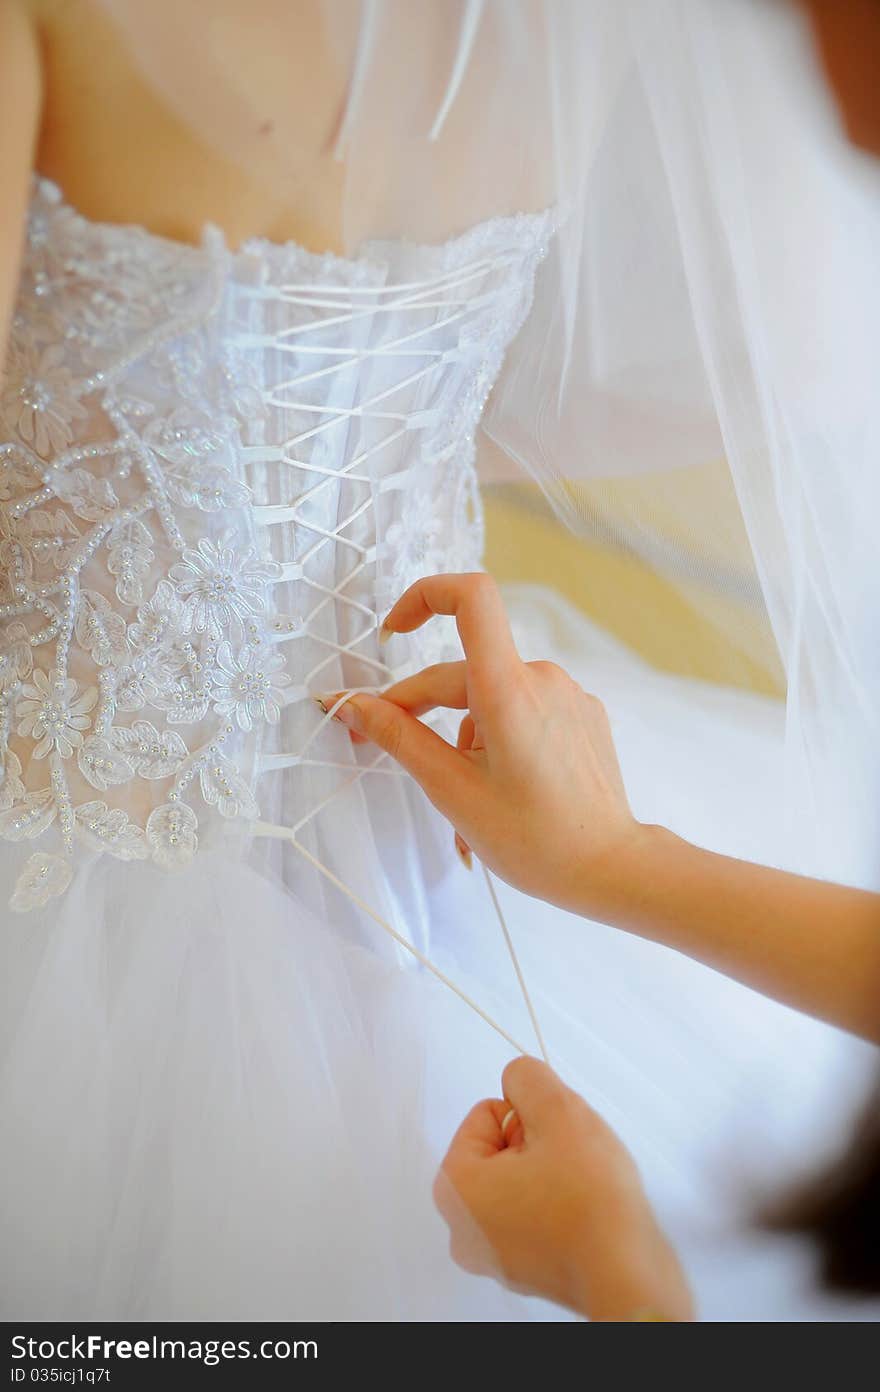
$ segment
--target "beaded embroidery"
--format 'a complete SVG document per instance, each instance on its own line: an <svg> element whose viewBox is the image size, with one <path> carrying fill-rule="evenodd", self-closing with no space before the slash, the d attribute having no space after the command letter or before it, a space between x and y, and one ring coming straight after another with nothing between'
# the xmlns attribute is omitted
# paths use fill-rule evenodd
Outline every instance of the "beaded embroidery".
<svg viewBox="0 0 880 1392"><path fill-rule="evenodd" d="M26 859L11 902L17 910L39 907L68 887L76 847L174 869L191 859L211 818L255 817L255 763L246 746L258 729L280 724L284 709L324 686L332 661L357 660L388 681L376 642L377 617L421 573L478 568L483 537L474 463L474 433L507 345L529 310L534 274L553 226L550 214L499 218L439 248L379 243L353 262L259 241L231 254L216 229L195 249L131 228L89 223L64 204L56 187L40 180L32 202L27 249L0 401L0 748L0 836L15 843L57 838ZM412 644L412 666L445 654L448 640L432 630Z"/></svg>

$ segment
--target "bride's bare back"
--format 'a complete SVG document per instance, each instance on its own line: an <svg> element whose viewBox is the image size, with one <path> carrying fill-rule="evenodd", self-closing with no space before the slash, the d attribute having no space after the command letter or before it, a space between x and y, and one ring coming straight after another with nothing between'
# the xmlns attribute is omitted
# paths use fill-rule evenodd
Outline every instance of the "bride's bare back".
<svg viewBox="0 0 880 1392"><path fill-rule="evenodd" d="M341 166L332 156L332 135L340 98L340 82L323 41L317 8L309 3L297 6L297 23L303 33L303 49L275 62L263 28L254 24L244 6L240 17L227 16L218 40L247 61L248 82L265 97L265 111L240 138L253 141L255 165L261 160L260 146L281 138L299 168L278 197L265 179L250 179L245 168L204 143L164 105L132 61L123 38L95 0L2 0L13 11L6 21L31 36L19 35L19 48L30 47L31 85L41 92L41 101L31 100L35 168L59 184L82 213L95 220L140 223L157 233L185 241L198 241L206 220L222 224L232 244L254 234L318 247L333 246L338 234ZM294 115L295 131L276 130L283 83L284 116ZM4 81L15 60L11 53L3 63ZM212 33L212 53L219 37Z"/></svg>
<svg viewBox="0 0 880 1392"><path fill-rule="evenodd" d="M5 204L0 236L0 347L3 343L17 276L24 216L33 168L58 183L71 204L91 220L135 224L176 240L197 243L207 221L222 226L231 246L251 236L296 241L311 249L339 249L343 165L333 158L332 139L344 85L326 49L316 4L297 5L297 25L304 39L300 52L285 52L281 63L245 6L240 17L228 15L221 35L212 34L212 53L218 41L246 59L249 83L265 97L265 116L255 113L251 128L235 133L239 151L252 141L255 167L265 167L264 152L274 141L286 150L286 178L274 187L267 177L250 178L244 163L225 158L169 109L132 61L126 43L96 0L0 0L0 164ZM278 130L279 109L295 130Z"/></svg>
<svg viewBox="0 0 880 1392"><path fill-rule="evenodd" d="M146 22L150 40L120 31L99 0L0 0L0 164L5 206L0 238L0 341L2 345L18 269L21 235L33 168L59 185L70 204L92 221L135 224L175 240L198 243L207 222L221 226L231 247L253 236L296 242L313 251L343 251L343 202L349 171L333 152L349 89L351 54L332 45L321 0L299 0L291 11L267 4L150 8ZM494 214L541 208L553 199L546 188L535 186L537 161L526 156L521 135L492 141L491 171L465 182L460 159L484 119L485 73L475 61L438 142L419 141L418 164L431 198L407 190L406 232L421 241L441 241ZM429 114L440 105L455 57L458 32L444 9L405 8L394 11L394 52L388 59L395 72L417 36L419 51L430 53L432 66L421 97ZM411 133L385 127L366 184L371 193ZM400 192L392 180L390 227L381 214L372 227L396 235ZM354 3L331 12L355 36L359 9ZM160 55L148 81L138 59L153 43ZM165 102L161 89L166 75L177 102ZM484 53L494 59L492 32L484 35ZM134 29L145 19L134 7L128 15ZM185 120L176 111L181 98L186 106Z"/></svg>

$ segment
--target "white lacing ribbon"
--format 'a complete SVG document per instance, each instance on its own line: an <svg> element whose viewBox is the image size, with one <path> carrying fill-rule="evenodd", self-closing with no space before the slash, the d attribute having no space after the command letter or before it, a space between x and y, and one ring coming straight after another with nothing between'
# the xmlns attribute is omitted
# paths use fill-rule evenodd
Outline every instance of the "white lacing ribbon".
<svg viewBox="0 0 880 1392"><path fill-rule="evenodd" d="M372 477L367 462L410 431L428 428L436 422L433 411L388 410L389 398L426 380L441 364L465 359L473 350L458 330L455 346L432 347L429 336L448 330L497 299L498 289L465 293L474 280L504 268L510 255L483 257L423 280L389 286L348 287L292 284L241 288L244 294L328 312L273 333L241 333L238 346L325 359L324 364L277 383L263 395L266 406L313 420L281 443L245 447L246 463L287 466L316 478L293 502L253 506L254 520L261 526L292 525L311 533L314 539L296 560L281 562L281 583L297 580L322 597L304 623L274 636L277 642L306 636L321 644L325 655L288 694L289 702L300 700L318 685L321 671L339 656L351 655L372 667L384 686L393 674L387 664L355 649L376 631L375 610L345 592L376 558L378 546L348 539L343 533L372 507L375 487L392 486L401 472L384 480ZM319 720L299 750L263 755L258 768L261 774L299 766L331 768L349 775L290 827L251 822L251 833L286 840L322 875L521 1054L526 1049L495 1019L317 857L298 838L304 826L346 790L369 774L403 777L402 770L380 750L367 762L316 759L309 749L347 697L355 692L380 688L352 688ZM303 386L355 367L367 358L422 358L406 376L355 406L330 405L301 399ZM428 321L382 343L344 348L305 342L311 333L403 311L431 311ZM352 419L388 423L388 431L337 469L302 457L327 430ZM368 497L354 504L334 527L306 514L306 508L327 488L344 482L368 486ZM341 644L315 630L316 620L328 605L342 604L364 621L361 631ZM325 585L306 572L309 564L328 543L349 549L352 567L335 585ZM546 1047L491 876L483 866L489 892L543 1058L547 1058Z"/></svg>
<svg viewBox="0 0 880 1392"><path fill-rule="evenodd" d="M259 527L294 526L307 543L296 557L280 563L279 583L299 582L318 598L304 622L277 625L272 639L277 643L308 637L321 646L321 657L296 688L288 692L288 703L319 685L322 671L340 656L351 656L374 670L379 681L392 675L387 665L363 649L378 623L373 609L350 593L365 569L375 563L380 548L376 537L355 540L346 533L373 509L376 494L396 486L403 470L384 480L371 462L411 432L429 429L437 423L434 410L391 409L395 395L425 382L443 364L466 359L478 349L454 332L457 342L436 347L434 336L475 313L499 294L497 289L468 296L464 292L474 281L503 269L511 260L512 253L483 256L423 279L387 286L356 287L290 283L241 287L242 294L325 312L269 333L241 333L236 337L239 348L319 356L307 358L306 370L277 381L262 394L266 407L296 417L297 431L276 443L244 446L243 459L248 466L277 466L307 477L307 487L287 501L253 505L252 518ZM356 367L369 358L418 360L402 379L387 385L354 406L306 400L306 386ZM348 328L381 312L412 313L431 309L427 323L418 323L377 343L342 348L302 341L311 333L331 326ZM363 443L354 456L335 468L309 457L325 433L354 421L381 424L380 438ZM309 572L313 563L327 545L338 546L351 557L347 572L328 585ZM354 633L341 643L320 632L318 620L328 607L342 604L356 621ZM355 497L331 523L320 509L321 493L345 483L366 491L366 497ZM352 299L358 292L372 297L370 302Z"/></svg>
<svg viewBox="0 0 880 1392"><path fill-rule="evenodd" d="M370 63L378 40L379 24L379 7L376 0L362 0L361 11L354 58L351 69L346 96L334 144L333 156L336 161L343 160L365 90ZM484 8L484 0L466 0L460 25L457 46L446 89L429 133L429 139L434 142L439 136L460 89L470 58Z"/></svg>
<svg viewBox="0 0 880 1392"><path fill-rule="evenodd" d="M433 142L437 140L458 94L468 65L484 8L484 0L467 0L462 19L456 53L445 93L429 134L429 140Z"/></svg>
<svg viewBox="0 0 880 1392"><path fill-rule="evenodd" d="M286 840L322 875L474 1012L521 1055L530 1052L467 993L317 857L298 838L298 833L320 810L368 772L378 771L376 766L389 757L381 752L372 764L351 766L338 763L330 766L351 770L352 776L290 827L258 821L247 824L251 834ZM490 872L481 865L490 896L534 1031L541 1055L549 1065L549 1058L544 1039L508 926ZM309 736L299 755L264 756L260 766L262 772L310 762L302 757L318 734L333 718L350 696L366 690L357 688L346 692L326 711ZM402 770L393 766L384 771L403 776Z"/></svg>
<svg viewBox="0 0 880 1392"><path fill-rule="evenodd" d="M317 857L303 845L292 828L261 822L248 824L252 834L286 840L322 875L476 1014L521 1055L531 1052L512 1035L467 993L396 929ZM514 967L527 1009L535 1031L541 1055L549 1065L549 1058L530 995L528 991L509 931L488 870L483 866L484 874Z"/></svg>
<svg viewBox="0 0 880 1392"><path fill-rule="evenodd" d="M311 745L349 696L361 692L374 692L379 689L361 687L348 689L344 696L334 704L312 730L299 751L285 751L280 754L262 756L258 766L261 773L297 766L329 767L340 768L340 761L310 760L305 757ZM342 770L350 775L317 803L310 807L293 826L281 829L294 837L310 821L336 798L370 773L383 772L403 777L402 771L390 763L389 756L382 751L377 751L371 763L363 764L350 763L341 765ZM379 767L388 763L388 768Z"/></svg>
<svg viewBox="0 0 880 1392"><path fill-rule="evenodd" d="M492 877L487 867L481 861L481 866L492 901L518 981L523 999L527 1009L543 1059L549 1064L549 1058L544 1039L529 991L527 987L501 904L498 898Z"/></svg>

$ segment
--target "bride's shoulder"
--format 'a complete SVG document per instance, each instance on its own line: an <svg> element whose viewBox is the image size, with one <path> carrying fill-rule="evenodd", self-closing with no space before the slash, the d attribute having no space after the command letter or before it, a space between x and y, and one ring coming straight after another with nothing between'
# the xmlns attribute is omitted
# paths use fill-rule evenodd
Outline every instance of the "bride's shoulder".
<svg viewBox="0 0 880 1392"><path fill-rule="evenodd" d="M21 58L30 50L36 52L36 38L42 12L52 0L0 0L0 36L4 42L0 46L0 62L4 68L8 67L15 58Z"/></svg>
<svg viewBox="0 0 880 1392"><path fill-rule="evenodd" d="M3 216L0 220L0 368L2 364L7 322L11 311L20 253L21 230L30 189L31 164L39 126L42 98L40 43L32 5L24 0L0 0L0 187L3 193Z"/></svg>
<svg viewBox="0 0 880 1392"><path fill-rule="evenodd" d="M40 39L43 30L51 23L61 10L65 0L0 0L0 29L5 41L8 37L14 41L17 33L19 42L30 42L38 51L38 44L33 42ZM2 51L4 57L8 56L5 47Z"/></svg>
<svg viewBox="0 0 880 1392"><path fill-rule="evenodd" d="M42 88L42 55L41 34L43 23L42 12L48 9L51 0L0 0L0 114L0 151L5 159L8 155L8 146L15 140L31 149Z"/></svg>
<svg viewBox="0 0 880 1392"><path fill-rule="evenodd" d="M0 0L0 8L7 6L20 12L26 20L39 29L44 24L52 23L53 19L62 14L65 8L77 6L78 0Z"/></svg>

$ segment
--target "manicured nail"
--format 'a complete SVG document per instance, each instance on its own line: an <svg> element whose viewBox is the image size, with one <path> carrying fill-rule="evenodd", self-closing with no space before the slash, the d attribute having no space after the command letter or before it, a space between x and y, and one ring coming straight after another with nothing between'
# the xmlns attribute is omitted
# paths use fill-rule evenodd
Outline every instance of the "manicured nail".
<svg viewBox="0 0 880 1392"><path fill-rule="evenodd" d="M329 713L337 703L345 698L346 692L338 692L329 694L315 695L313 698L325 714ZM351 728L355 727L356 720L356 710L346 702L335 711L332 718Z"/></svg>
<svg viewBox="0 0 880 1392"><path fill-rule="evenodd" d="M350 701L346 701L335 713L333 718L341 723L348 728L357 730L359 726L359 716L357 711Z"/></svg>
<svg viewBox="0 0 880 1392"><path fill-rule="evenodd" d="M472 870L473 866L473 858L471 850L456 832L454 839L455 847L462 862L466 869Z"/></svg>
<svg viewBox="0 0 880 1392"><path fill-rule="evenodd" d="M516 1117L516 1110L511 1107L506 1114L501 1124L502 1137L506 1137L506 1132L509 1125Z"/></svg>
<svg viewBox="0 0 880 1392"><path fill-rule="evenodd" d="M378 630L378 642L380 647L385 645L393 635L393 631L387 627L387 621L383 621Z"/></svg>
<svg viewBox="0 0 880 1392"><path fill-rule="evenodd" d="M329 713L335 704L341 700L345 694L344 692L337 692L335 693L329 693L313 694L313 698L318 705L325 714Z"/></svg>

